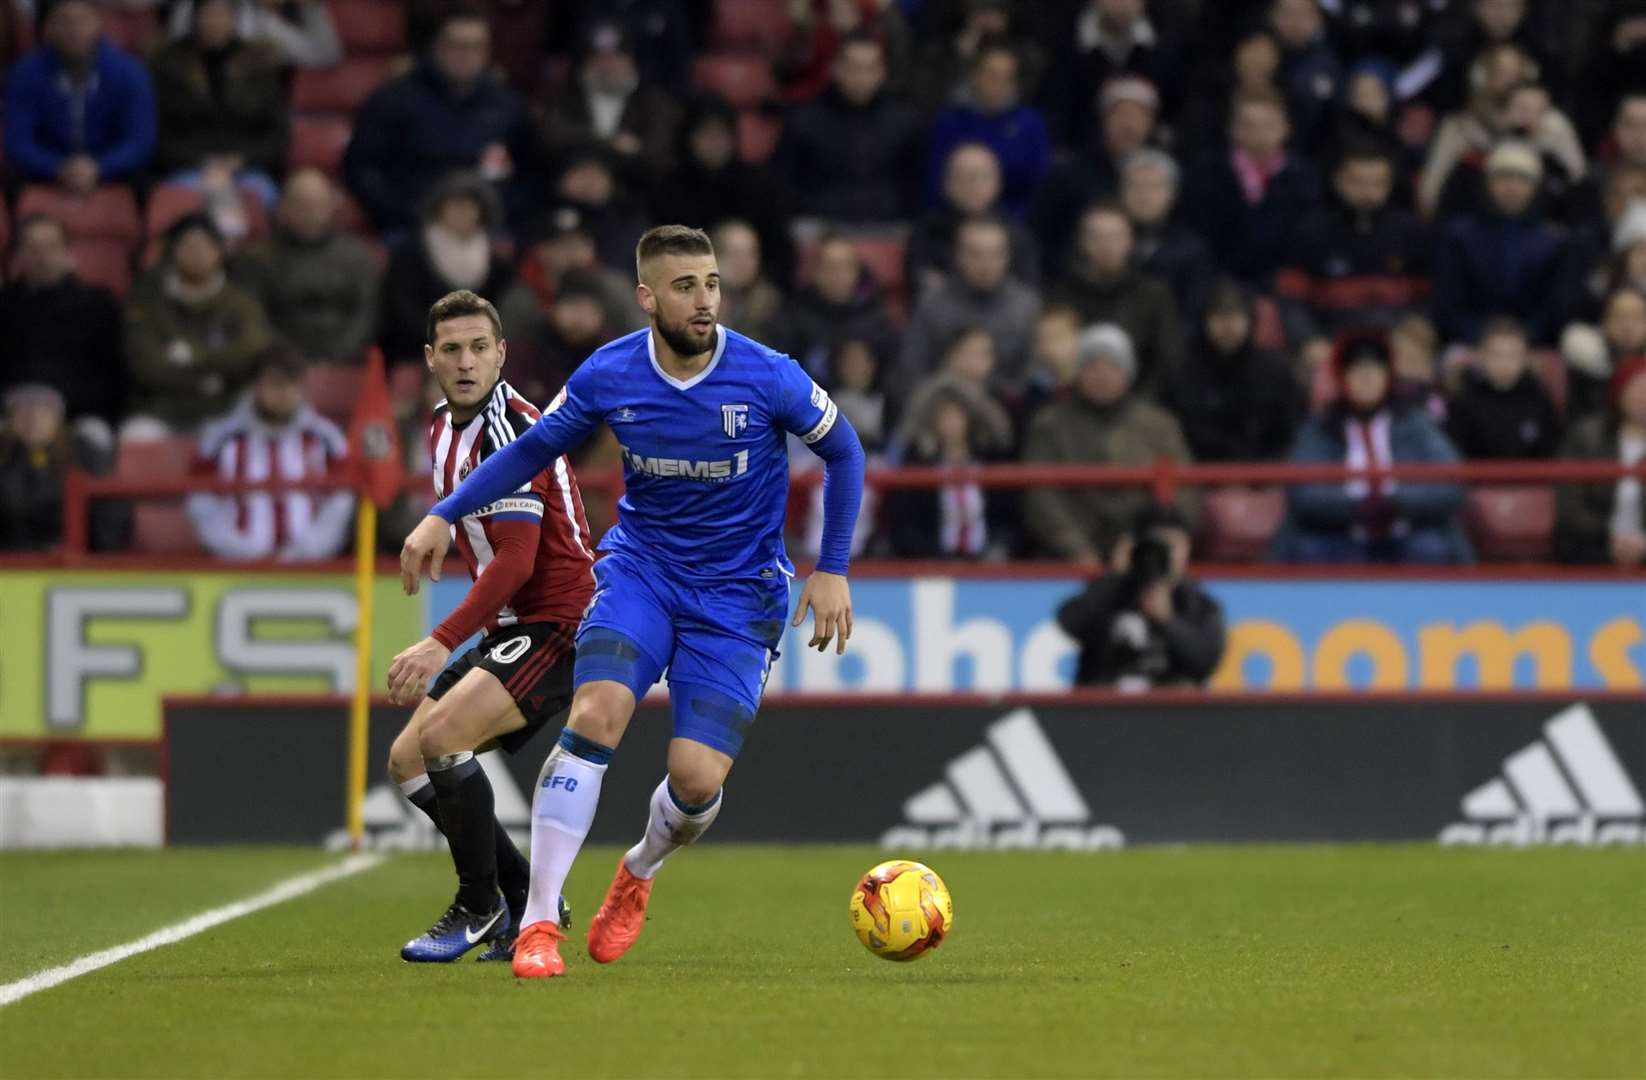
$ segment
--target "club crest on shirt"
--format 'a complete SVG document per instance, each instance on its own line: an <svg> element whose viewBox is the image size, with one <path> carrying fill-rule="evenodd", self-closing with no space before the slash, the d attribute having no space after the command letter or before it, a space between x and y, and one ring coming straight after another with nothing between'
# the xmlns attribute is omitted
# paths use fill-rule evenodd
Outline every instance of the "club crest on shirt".
<svg viewBox="0 0 1646 1080"><path fill-rule="evenodd" d="M459 463L457 471L457 482L462 483L468 476L472 470L471 461L466 458Z"/></svg>
<svg viewBox="0 0 1646 1080"><path fill-rule="evenodd" d="M723 424L723 429L728 438L736 438L748 428L748 404L722 404L721 408Z"/></svg>
<svg viewBox="0 0 1646 1080"><path fill-rule="evenodd" d="M612 415L611 419L612 423L626 423L633 422L636 418L636 413L632 408L625 406L616 410Z"/></svg>

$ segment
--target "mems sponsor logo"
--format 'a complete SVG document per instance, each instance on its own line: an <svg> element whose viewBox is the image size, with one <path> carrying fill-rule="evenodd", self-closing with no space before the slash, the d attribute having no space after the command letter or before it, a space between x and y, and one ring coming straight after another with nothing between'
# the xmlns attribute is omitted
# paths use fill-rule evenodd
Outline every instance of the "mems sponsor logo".
<svg viewBox="0 0 1646 1080"><path fill-rule="evenodd" d="M730 459L707 461L637 455L626 447L621 447L625 464L634 472L653 477L671 477L713 482L726 480L746 473L748 465L748 450L739 451Z"/></svg>

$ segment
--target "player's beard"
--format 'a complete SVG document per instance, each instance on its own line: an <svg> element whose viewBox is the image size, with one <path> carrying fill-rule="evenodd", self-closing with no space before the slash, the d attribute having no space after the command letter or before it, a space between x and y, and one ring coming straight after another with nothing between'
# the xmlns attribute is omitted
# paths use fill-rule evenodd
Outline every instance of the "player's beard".
<svg viewBox="0 0 1646 1080"><path fill-rule="evenodd" d="M706 339L701 340L692 335L693 328L688 320L676 326L672 326L660 319L655 319L654 325L660 337L678 357L685 358L697 356L712 349L715 343L715 332L718 323L711 323L710 331Z"/></svg>

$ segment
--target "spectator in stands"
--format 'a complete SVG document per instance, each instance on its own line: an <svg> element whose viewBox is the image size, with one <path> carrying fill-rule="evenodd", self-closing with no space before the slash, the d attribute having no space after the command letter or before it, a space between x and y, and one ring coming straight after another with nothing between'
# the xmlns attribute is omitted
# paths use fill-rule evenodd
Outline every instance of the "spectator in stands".
<svg viewBox="0 0 1646 1080"><path fill-rule="evenodd" d="M1335 359L1341 393L1335 404L1304 422L1289 457L1301 464L1344 464L1356 474L1349 481L1305 483L1288 489L1288 520L1272 549L1280 560L1311 563L1381 562L1451 564L1471 562L1472 552L1456 518L1464 495L1458 483L1395 481L1369 474L1374 468L1407 463L1454 463L1459 457L1438 426L1419 411L1390 402L1392 358L1384 336L1373 332L1348 335L1337 344Z"/></svg>
<svg viewBox="0 0 1646 1080"><path fill-rule="evenodd" d="M70 422L93 416L108 424L117 423L124 408L127 382L121 355L121 318L118 303L106 289L84 283L76 277L66 229L60 221L44 215L30 215L17 223L6 286L0 289L0 326L5 326L5 363L0 365L0 390L23 384L42 384L58 392Z"/></svg>
<svg viewBox="0 0 1646 1080"><path fill-rule="evenodd" d="M1646 3L1641 0L1616 0L1601 17L1591 19L1588 46L1579 79L1576 116L1587 142L1593 145L1603 141L1604 127L1633 98L1638 104L1634 107L1646 110L1646 50ZM1632 155L1622 144L1621 132L1614 130L1620 158L1646 165L1646 111L1636 113L1638 148Z"/></svg>
<svg viewBox="0 0 1646 1080"><path fill-rule="evenodd" d="M194 470L196 475L243 482L317 480L338 469L347 455L347 443L341 431L303 399L303 356L288 347L277 345L262 351L253 362L253 381L233 410L202 428ZM234 559L274 559L286 563L335 558L347 547L355 497L349 490L323 492L301 491L234 494L190 494L185 507L202 545L215 557Z"/></svg>
<svg viewBox="0 0 1646 1080"><path fill-rule="evenodd" d="M317 169L302 169L292 175L284 188L272 237L248 250L236 266L236 276L259 298L274 330L313 360L358 361L375 338L379 308L379 268L373 253L361 239L340 232L336 225L339 197L330 179Z"/></svg>
<svg viewBox="0 0 1646 1080"><path fill-rule="evenodd" d="M1247 93L1233 101L1230 112L1229 147L1206 160L1191 176L1186 202L1190 221L1206 239L1221 268L1258 287L1264 287L1284 257L1293 226L1317 203L1317 182L1311 166L1285 149L1291 132L1284 101L1277 93Z"/></svg>
<svg viewBox="0 0 1646 1080"><path fill-rule="evenodd" d="M444 14L429 52L413 71L377 89L358 112L343 165L345 181L379 230L400 235L414 227L420 202L440 179L457 170L476 170L495 186L509 212L522 221L529 206L534 159L533 138L525 110L516 95L490 73L490 31L484 16L459 9Z"/></svg>
<svg viewBox="0 0 1646 1080"><path fill-rule="evenodd" d="M73 467L104 474L113 466L110 448L67 426L64 397L54 388L37 382L12 385L3 395L4 423L0 425L0 551L47 551L62 540L64 472ZM128 516L125 510L108 500L93 500L89 512L89 542L93 551L115 550L124 545Z"/></svg>
<svg viewBox="0 0 1646 1080"><path fill-rule="evenodd" d="M1329 130L1324 133L1320 154L1327 160L1341 161L1349 148L1369 145L1381 147L1394 165L1395 173L1402 182L1396 190L1394 201L1400 206L1411 206L1412 199L1405 180L1421 167L1420 147L1414 147L1403 133L1402 124L1407 114L1397 96L1398 73L1388 60L1375 55L1361 60L1347 71Z"/></svg>
<svg viewBox="0 0 1646 1080"><path fill-rule="evenodd" d="M1181 367L1166 384L1166 402L1182 425L1184 435L1196 461L1234 461L1277 460L1285 455L1304 410L1303 393L1284 356L1257 348L1252 339L1253 325L1252 296L1238 282L1224 277L1213 286L1208 305Z"/></svg>
<svg viewBox="0 0 1646 1080"><path fill-rule="evenodd" d="M626 274L599 263L594 237L581 210L568 204L554 208L522 232L523 254L515 266L521 288L508 290L497 304L509 339L524 341L534 337L543 325L563 277L572 270L581 270L600 287L605 324L620 334L646 326L645 317L634 300L635 277L632 268Z"/></svg>
<svg viewBox="0 0 1646 1080"><path fill-rule="evenodd" d="M916 219L907 243L904 275L912 297L917 301L926 291L941 286L953 272L956 234L963 222L977 215L998 213L1002 183L1000 165L993 151L981 143L961 143L949 151L943 168L941 205ZM1002 216L1000 220L1008 234L1010 246L1009 273L1014 279L1033 286L1039 280L1039 262L1033 238L1020 221Z"/></svg>
<svg viewBox="0 0 1646 1080"><path fill-rule="evenodd" d="M1134 354L1135 366L1128 381L1137 394L1152 395L1180 360L1182 343L1178 309L1166 284L1154 275L1139 271L1133 263L1134 237L1131 221L1119 204L1099 203L1087 210L1080 220L1077 259L1069 275L1053 288L1050 298L1075 308L1085 323L1115 323L1125 330Z"/></svg>
<svg viewBox="0 0 1646 1080"><path fill-rule="evenodd" d="M248 42L265 43L272 46L285 64L300 67L327 67L339 63L344 57L343 48L325 0L296 0L290 3L272 3L267 0L234 0L233 10L236 36ZM171 9L167 30L172 38L180 40L191 34L197 0L180 0Z"/></svg>
<svg viewBox="0 0 1646 1080"><path fill-rule="evenodd" d="M734 218L749 223L758 233L763 266L769 279L785 286L793 280L794 256L785 214L788 193L778 189L767 167L742 161L738 156L737 113L718 95L703 93L689 99L675 152L676 165L657 185L651 200L653 221L685 223L708 229Z"/></svg>
<svg viewBox="0 0 1646 1080"><path fill-rule="evenodd" d="M1059 50L1044 86L1059 142L1067 144L1077 142L1085 119L1087 105L1112 78L1129 75L1141 76L1173 97L1182 80L1184 53L1169 27L1150 20L1144 0L1090 0L1076 8L1073 24L1059 27L1054 42Z"/></svg>
<svg viewBox="0 0 1646 1080"><path fill-rule="evenodd" d="M617 0L606 4L556 4L551 6L575 11L582 9L583 24L567 38L573 41L587 39L589 22L617 21L630 43L639 75L645 82L678 92L687 84L695 35L688 16L688 8L694 13L701 10L694 5L683 5L680 0ZM702 16L705 21L709 12L702 8Z"/></svg>
<svg viewBox="0 0 1646 1080"><path fill-rule="evenodd" d="M949 394L963 403L971 414L970 443L981 456L997 460L1010 455L1014 447L1014 429L1010 415L996 395L996 351L992 337L982 327L970 326L957 330L944 345L940 367L916 384L904 399L903 417L894 440L894 453L901 455L918 439L928 420L933 400Z"/></svg>
<svg viewBox="0 0 1646 1080"><path fill-rule="evenodd" d="M439 184L426 199L422 229L393 249L383 281L378 340L389 363L410 361L423 354L427 310L438 298L453 290L468 289L499 303L515 284L513 269L494 252L493 237L501 223L501 209L489 184L474 174L458 174Z"/></svg>
<svg viewBox="0 0 1646 1080"><path fill-rule="evenodd" d="M571 270L564 275L544 318L532 330L530 336L512 330L514 349L509 355L507 378L520 393L535 404L545 406L553 399L570 375L588 355L616 336L606 320L602 289L597 276L586 270Z"/></svg>
<svg viewBox="0 0 1646 1080"><path fill-rule="evenodd" d="M1177 220L1174 212L1180 188L1180 170L1170 154L1151 148L1141 149L1126 159L1121 168L1120 202L1134 226L1134 263L1142 270L1165 280L1185 317L1197 318L1202 310L1214 270L1210 254L1201 236Z"/></svg>
<svg viewBox="0 0 1646 1080"><path fill-rule="evenodd" d="M1542 168L1536 153L1522 142L1499 143L1487 160L1490 211L1448 223L1437 246L1432 284L1435 320L1444 340L1454 342L1476 341L1483 321L1491 315L1510 315L1521 321L1534 345L1549 345L1564 322L1571 280L1568 245L1559 231L1544 220L1533 205Z"/></svg>
<svg viewBox="0 0 1646 1080"><path fill-rule="evenodd" d="M680 115L674 98L668 91L641 78L636 62L632 42L615 19L591 22L583 39L583 51L568 86L550 96L543 109L542 131L545 149L552 158L574 149L600 145L609 152L614 165L631 181L641 182L652 172L665 172L671 163Z"/></svg>
<svg viewBox="0 0 1646 1080"><path fill-rule="evenodd" d="M1537 82L1538 66L1525 51L1509 43L1486 50L1470 64L1470 81L1473 86L1466 108L1446 116L1439 125L1429 147L1427 160L1418 183L1418 207L1425 216L1434 218L1439 210L1443 191L1453 171L1468 158L1485 157L1503 134L1503 117L1507 96L1518 85Z"/></svg>
<svg viewBox="0 0 1646 1080"><path fill-rule="evenodd" d="M1160 407L1129 392L1137 371L1136 357L1126 331L1113 324L1099 324L1081 332L1073 395L1044 407L1031 421L1024 442L1023 460L1031 464L1145 465L1161 459L1186 463L1191 458L1178 421ZM1023 520L1039 556L1097 562L1112 549L1136 514L1150 501L1143 491L1125 488L1042 486L1025 491ZM1179 508L1189 514L1199 501L1186 488L1179 497Z"/></svg>
<svg viewBox="0 0 1646 1080"><path fill-rule="evenodd" d="M1354 326L1386 328L1427 301L1429 239L1421 222L1413 212L1389 204L1397 175L1387 150L1376 143L1348 147L1333 171L1331 195L1299 222L1274 280L1290 341L1330 340Z"/></svg>
<svg viewBox="0 0 1646 1080"><path fill-rule="evenodd" d="M1451 17L1438 24L1432 37L1439 49L1441 64L1435 83L1425 89L1425 96L1443 111L1464 105L1469 90L1477 85L1472 66L1479 58L1497 49L1511 47L1519 49L1533 65L1533 69L1551 77L1560 71L1559 56L1545 44L1554 41L1553 27L1546 22L1539 28L1528 17L1528 0L1471 0L1466 9L1459 4ZM1538 5L1547 10L1552 10L1549 5Z"/></svg>
<svg viewBox="0 0 1646 1080"><path fill-rule="evenodd" d="M1004 535L1011 523L999 508L1005 502L1001 488L990 491L973 482L955 482L939 488L898 489L886 493L879 520L895 556L902 558L1003 558L1008 548ZM972 405L960 393L946 388L930 395L910 418L911 437L901 456L905 465L959 467L979 465L985 456L980 439L974 435L976 420Z"/></svg>
<svg viewBox="0 0 1646 1080"><path fill-rule="evenodd" d="M1574 416L1599 414L1607 408L1610 378L1627 358L1646 354L1646 289L1621 285L1609 293L1604 303L1599 330L1581 325L1568 328L1561 341L1561 351L1567 363L1569 380L1568 413Z"/></svg>
<svg viewBox="0 0 1646 1080"><path fill-rule="evenodd" d="M1646 292L1646 200L1636 200L1621 217L1614 230L1612 240L1612 258L1607 277L1607 290L1626 287Z"/></svg>
<svg viewBox="0 0 1646 1080"><path fill-rule="evenodd" d="M990 335L997 359L996 376L1006 382L1017 382L1026 375L1031 355L1034 321L1041 302L1033 289L1009 277L1009 235L1002 219L992 215L981 215L964 223L956 234L955 271L942 286L927 292L913 311L903 339L903 347L892 383L895 388L906 388L932 370L945 343L962 327L980 326Z"/></svg>
<svg viewBox="0 0 1646 1080"><path fill-rule="evenodd" d="M1522 328L1512 319L1498 317L1487 320L1482 329L1476 362L1465 367L1448 412L1448 435L1464 459L1501 459L1518 460L1551 457L1559 445L1561 421L1551 397L1531 365L1530 348Z"/></svg>
<svg viewBox="0 0 1646 1080"><path fill-rule="evenodd" d="M195 5L191 34L160 49L151 62L159 121L159 140L154 162L156 169L176 182L209 185L214 177L233 181L272 206L279 194L273 177L284 168L289 122L281 56L272 44L246 41L237 36L234 0L203 0Z"/></svg>
<svg viewBox="0 0 1646 1080"><path fill-rule="evenodd" d="M1543 169L1538 193L1540 202L1548 215L1565 220L1577 214L1576 197L1587 170L1587 159L1570 120L1553 107L1547 89L1531 81L1512 86L1504 95L1495 130L1498 137L1523 141L1537 152ZM1485 153L1467 155L1452 171L1443 186L1435 213L1439 219L1480 210L1487 202L1483 164Z"/></svg>
<svg viewBox="0 0 1646 1080"><path fill-rule="evenodd" d="M167 234L164 259L136 282L125 310L125 351L133 386L133 415L122 428L122 436L133 438L184 431L225 410L251 378L254 360L273 340L263 309L253 296L228 280L224 267L225 241L208 216L194 213L178 220Z"/></svg>
<svg viewBox="0 0 1646 1080"><path fill-rule="evenodd" d="M1204 686L1224 653L1226 634L1221 605L1187 574L1191 543L1190 524L1175 507L1150 505L1138 512L1129 531L1115 546L1109 571L1089 583L1083 591L1061 605L1056 614L1058 625L1081 646L1074 679L1076 686L1107 686L1129 691L1166 686Z"/></svg>
<svg viewBox="0 0 1646 1080"><path fill-rule="evenodd" d="M1407 315L1387 331L1392 361L1391 400L1409 405L1422 411L1438 424L1444 425L1447 417L1448 405L1440 386L1439 354L1440 342L1438 333L1431 321L1422 315ZM1328 344L1326 362L1330 361L1330 348Z"/></svg>
<svg viewBox="0 0 1646 1080"><path fill-rule="evenodd" d="M1198 71L1199 88L1183 107L1176 128L1181 134L1180 156L1192 161L1227 153L1228 104L1244 97L1284 97L1279 84L1282 54L1279 42L1267 29L1255 29L1238 38L1225 63L1201 65Z"/></svg>
<svg viewBox="0 0 1646 1080"><path fill-rule="evenodd" d="M768 340L776 333L783 300L782 294L763 274L761 240L754 227L742 219L730 218L724 220L712 230L711 237L720 274L721 306L719 316L721 323L758 340Z"/></svg>
<svg viewBox="0 0 1646 1080"><path fill-rule="evenodd" d="M72 193L85 194L105 182L131 183L146 168L155 151L156 131L154 92L145 66L103 38L98 5L92 0L56 0L42 4L42 45L23 57L11 72L5 95L5 162L29 182L57 182Z"/></svg>
<svg viewBox="0 0 1646 1080"><path fill-rule="evenodd" d="M791 33L774 65L785 103L794 106L810 102L826 92L842 54L854 40L869 38L882 42L890 71L905 72L908 51L907 28L897 5L876 0L788 0L788 11Z"/></svg>
<svg viewBox="0 0 1646 1080"><path fill-rule="evenodd" d="M830 397L856 430L865 449L872 454L883 448L891 431L890 405L882 385L882 364L870 342L859 339L848 339L839 344L830 359Z"/></svg>
<svg viewBox="0 0 1646 1080"><path fill-rule="evenodd" d="M966 99L936 115L930 132L926 171L926 201L929 206L941 205L942 173L951 149L964 143L980 142L994 150L1003 174L1002 210L1020 218L1051 163L1051 145L1044 116L1039 109L1021 102L1019 95L1019 57L1010 41L1000 40L981 45L972 61Z"/></svg>
<svg viewBox="0 0 1646 1080"><path fill-rule="evenodd" d="M625 273L632 267L636 242L648 226L643 208L611 166L608 152L594 147L589 147L565 157L553 192L560 204L576 209L595 241L597 257L603 265Z"/></svg>
<svg viewBox="0 0 1646 1080"><path fill-rule="evenodd" d="M911 93L922 112L929 115L963 96L966 74L984 44L1008 41L1020 59L1020 95L1026 100L1035 100L1045 68L1046 55L1023 24L1028 20L1024 11L1015 10L1010 0L967 0L961 3L946 5L947 20L928 14L925 25L929 33L918 46L910 80Z"/></svg>
<svg viewBox="0 0 1646 1080"><path fill-rule="evenodd" d="M921 129L915 110L888 90L885 46L872 36L857 33L846 40L833 63L833 83L816 99L798 108L788 117L776 154L777 171L794 195L796 211L832 222L885 222L910 217L920 178Z"/></svg>
<svg viewBox="0 0 1646 1080"><path fill-rule="evenodd" d="M828 357L845 339L859 339L870 343L877 356L892 356L898 337L877 284L863 267L850 241L840 236L826 236L816 248L810 282L786 304L780 321L778 347L801 363L814 379L826 380Z"/></svg>
<svg viewBox="0 0 1646 1080"><path fill-rule="evenodd" d="M1640 567L1646 560L1646 485L1633 476L1614 481L1561 485L1557 490L1556 552L1563 561L1586 563L1609 563L1622 567ZM1646 355L1636 355L1620 363L1610 382L1610 410L1581 420L1573 426L1561 454L1568 459L1612 461L1635 466L1646 460Z"/></svg>
<svg viewBox="0 0 1646 1080"><path fill-rule="evenodd" d="M1029 419L1043 407L1053 402L1064 400L1072 394L1078 363L1079 340L1082 324L1079 313L1066 304L1052 303L1042 307L1036 319L1033 356L1027 376L1019 386L1010 388L1016 429L1026 430Z"/></svg>
<svg viewBox="0 0 1646 1080"><path fill-rule="evenodd" d="M1323 13L1318 0L1271 0L1268 13L1268 25L1281 49L1280 67L1277 73L1281 90L1285 94L1298 145L1308 147L1317 145L1342 80L1342 69L1338 57L1327 40Z"/></svg>
<svg viewBox="0 0 1646 1080"><path fill-rule="evenodd" d="M1112 194L1119 186L1120 164L1156 140L1160 100L1154 85L1137 76L1110 80L1097 98L1098 129L1083 148L1051 170L1036 195L1028 217L1046 277L1060 276L1068 266L1081 216L1094 197Z"/></svg>

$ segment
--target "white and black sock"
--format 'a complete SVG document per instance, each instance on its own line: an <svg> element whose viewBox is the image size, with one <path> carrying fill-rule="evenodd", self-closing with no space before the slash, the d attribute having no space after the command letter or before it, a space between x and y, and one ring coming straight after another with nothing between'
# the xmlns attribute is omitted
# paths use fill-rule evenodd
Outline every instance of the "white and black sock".
<svg viewBox="0 0 1646 1080"><path fill-rule="evenodd" d="M630 872L641 879L654 877L667 857L675 851L694 842L713 822L718 815L723 799L723 788L709 802L694 807L680 800L665 777L651 796L648 823L641 841L626 853L625 860Z"/></svg>

